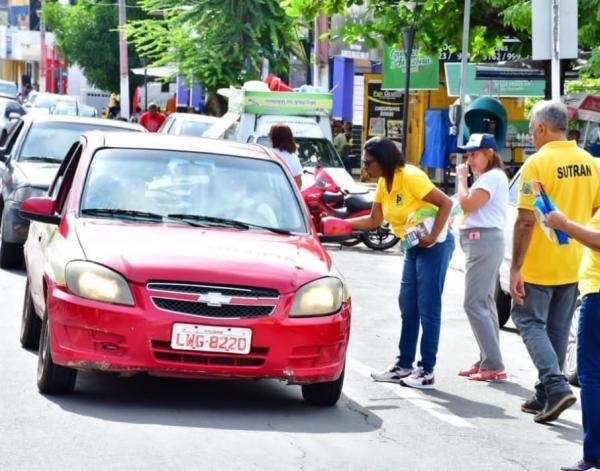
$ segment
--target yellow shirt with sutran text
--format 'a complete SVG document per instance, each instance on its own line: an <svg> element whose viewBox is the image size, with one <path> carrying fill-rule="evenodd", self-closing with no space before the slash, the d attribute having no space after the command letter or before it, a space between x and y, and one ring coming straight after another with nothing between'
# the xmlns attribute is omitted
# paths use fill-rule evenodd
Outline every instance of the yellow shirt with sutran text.
<svg viewBox="0 0 600 471"><path fill-rule="evenodd" d="M587 294L600 292L600 252L588 248L584 248L580 272L579 289L581 296L585 296ZM595 231L600 231L600 211L597 211L594 216L586 227Z"/></svg>
<svg viewBox="0 0 600 471"><path fill-rule="evenodd" d="M382 176L378 182L374 198L374 202L382 205L383 218L390 224L394 233L401 238L405 236L405 229L409 216L424 208L430 208L437 210L436 206L424 201L423 198L435 188L432 182L424 172L415 166L407 164L405 166L397 169L394 175L391 191L388 192L384 178Z"/></svg>
<svg viewBox="0 0 600 471"><path fill-rule="evenodd" d="M567 218L583 225L590 219L594 208L600 207L600 172L598 165L590 154L577 146L575 141L554 141L546 144L523 163L519 184L519 192L517 204L518 209L532 210L535 199L532 182L536 180L541 182L546 192L557 208L565 214ZM524 281L529 283L549 286L573 283L577 282L583 246L570 238L567 245L559 245L549 240L536 222L521 271Z"/></svg>

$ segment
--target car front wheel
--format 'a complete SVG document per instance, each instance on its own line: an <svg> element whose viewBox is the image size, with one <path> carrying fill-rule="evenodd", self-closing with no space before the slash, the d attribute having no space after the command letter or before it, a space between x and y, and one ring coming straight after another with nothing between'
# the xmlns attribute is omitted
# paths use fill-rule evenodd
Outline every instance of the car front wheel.
<svg viewBox="0 0 600 471"><path fill-rule="evenodd" d="M53 395L54 394L64 394L72 392L74 388L77 375L77 370L54 364L51 357L50 340L50 333L47 313L45 313L42 325L39 346L37 373L37 383L39 391L43 394Z"/></svg>
<svg viewBox="0 0 600 471"><path fill-rule="evenodd" d="M20 342L23 348L30 349L38 348L41 328L41 321L35 311L29 287L29 281L26 281L24 299L22 314L20 336Z"/></svg>
<svg viewBox="0 0 600 471"><path fill-rule="evenodd" d="M511 296L505 293L502 289L500 285L499 279L497 279L496 284L496 288L495 299L498 316L499 326L502 327L504 326L510 317L511 310L512 304L512 300Z"/></svg>
<svg viewBox="0 0 600 471"><path fill-rule="evenodd" d="M567 350L563 372L572 386L579 386L577 374L577 334L579 319L579 303L574 314L570 329Z"/></svg>
<svg viewBox="0 0 600 471"><path fill-rule="evenodd" d="M305 402L308 404L320 406L334 406L340 398L343 386L345 369L344 369L337 380L321 383L302 385L302 394Z"/></svg>
<svg viewBox="0 0 600 471"><path fill-rule="evenodd" d="M4 223L5 219L3 210L2 219L0 226L0 268L5 269L21 268L23 264L23 248L22 244L16 243L9 243L4 240Z"/></svg>

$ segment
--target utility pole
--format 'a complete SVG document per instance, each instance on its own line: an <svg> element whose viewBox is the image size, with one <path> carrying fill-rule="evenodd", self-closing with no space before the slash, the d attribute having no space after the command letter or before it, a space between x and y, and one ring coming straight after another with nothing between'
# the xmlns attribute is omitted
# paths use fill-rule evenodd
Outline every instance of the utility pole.
<svg viewBox="0 0 600 471"><path fill-rule="evenodd" d="M40 57L39 76L39 80L38 84L40 92L46 92L46 59L47 51L45 38L45 34L46 26L41 14L40 15L40 21L39 25L40 29ZM44 4L43 0L42 0L41 5L42 9Z"/></svg>
<svg viewBox="0 0 600 471"><path fill-rule="evenodd" d="M120 109L121 117L129 119L130 115L128 67L128 55L127 44L125 35L126 15L126 5L125 0L118 0L119 24L119 47L120 69Z"/></svg>
<svg viewBox="0 0 600 471"><path fill-rule="evenodd" d="M463 145L464 127L464 113L466 89L468 63L469 47L469 28L470 22L471 0L465 0L463 22L462 45L460 84L460 100L458 122L457 146ZM456 168L462 163L462 153L456 153ZM456 171L455 182L455 191L458 192L458 175Z"/></svg>
<svg viewBox="0 0 600 471"><path fill-rule="evenodd" d="M329 89L329 43L327 39L321 39L320 36L329 31L328 23L329 19L326 15L322 14L315 19L314 48L315 59L313 85Z"/></svg>
<svg viewBox="0 0 600 471"><path fill-rule="evenodd" d="M560 101L560 13L560 4L559 0L552 0L552 7L551 36L552 40L551 63L551 80L552 88L551 86L552 100Z"/></svg>

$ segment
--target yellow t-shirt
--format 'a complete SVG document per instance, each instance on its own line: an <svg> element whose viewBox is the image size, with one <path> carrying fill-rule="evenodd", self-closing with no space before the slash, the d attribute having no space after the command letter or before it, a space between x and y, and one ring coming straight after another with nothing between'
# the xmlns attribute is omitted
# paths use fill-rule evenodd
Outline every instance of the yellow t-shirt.
<svg viewBox="0 0 600 471"><path fill-rule="evenodd" d="M517 207L521 209L533 210L534 195L531 182L536 179L542 183L546 192L559 210L569 219L584 225L589 220L594 208L600 207L600 171L592 156L577 146L575 141L554 141L544 145L539 151L527 159L523 165L519 183L519 191ZM582 246L571 238L566 246L555 244L546 237L537 223L534 228L531 240L521 272L525 282L541 285L559 285L577 282L582 252Z"/></svg>
<svg viewBox="0 0 600 471"><path fill-rule="evenodd" d="M600 290L600 252L584 247L583 251L583 255L580 272L579 291L582 296L592 293L598 293ZM600 231L600 212L598 210L587 226L588 228L596 231Z"/></svg>
<svg viewBox="0 0 600 471"><path fill-rule="evenodd" d="M404 237L407 221L410 216L423 208L430 208L437 210L436 206L424 201L422 199L436 187L433 184L425 173L414 165L406 164L404 167L397 169L394 175L391 192L388 193L385 182L383 177L379 179L374 197L374 202L382 204L382 211L385 220L389 222L394 233L400 238Z"/></svg>

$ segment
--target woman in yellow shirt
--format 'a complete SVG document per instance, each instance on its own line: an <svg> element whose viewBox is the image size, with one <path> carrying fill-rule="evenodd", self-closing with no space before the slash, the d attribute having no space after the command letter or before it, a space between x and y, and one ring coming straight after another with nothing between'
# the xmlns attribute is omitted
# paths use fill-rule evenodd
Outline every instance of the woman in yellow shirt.
<svg viewBox="0 0 600 471"><path fill-rule="evenodd" d="M370 375L376 381L393 382L416 388L434 388L434 373L441 326L441 299L446 272L455 245L453 236L447 229L447 222L452 206L451 199L434 186L425 173L415 166L406 163L401 151L392 140L375 137L365 143L362 162L370 178L379 178L370 215L348 220L354 229L367 230L380 226L384 219L389 222L395 234L402 239L406 249L399 299L402 323L399 345L399 354L394 365L387 371ZM420 326L422 330L420 346L421 359L417 364L417 368L413 369Z"/></svg>
<svg viewBox="0 0 600 471"><path fill-rule="evenodd" d="M557 211L549 214L545 223L548 227L561 230L585 246L582 263L580 270L579 292L582 299L579 314L579 320L577 338L577 370L578 378L581 388L581 404L583 428L583 459L571 467L562 467L563 471L585 471L591 469L600 469L600 400L600 332L600 211L596 212L587 228L567 219L562 213Z"/></svg>

